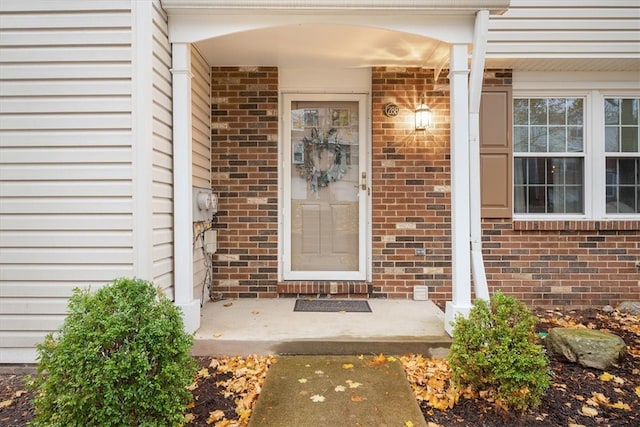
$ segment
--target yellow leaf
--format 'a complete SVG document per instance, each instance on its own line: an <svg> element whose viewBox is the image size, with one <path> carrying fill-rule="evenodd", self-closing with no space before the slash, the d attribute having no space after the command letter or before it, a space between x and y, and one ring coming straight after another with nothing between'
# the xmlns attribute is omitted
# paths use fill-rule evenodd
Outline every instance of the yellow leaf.
<svg viewBox="0 0 640 427"><path fill-rule="evenodd" d="M351 363L344 363L342 366L343 369L351 369L355 366Z"/></svg>
<svg viewBox="0 0 640 427"><path fill-rule="evenodd" d="M405 422L405 427L414 427L414 425L412 421L409 420Z"/></svg>
<svg viewBox="0 0 640 427"><path fill-rule="evenodd" d="M616 409L618 409L631 410L630 406L627 404L620 401L619 401L611 405L609 406Z"/></svg>
<svg viewBox="0 0 640 427"><path fill-rule="evenodd" d="M388 362L392 362L391 363L396 361L396 358L392 356L388 356L387 359Z"/></svg>
<svg viewBox="0 0 640 427"><path fill-rule="evenodd" d="M604 382L610 381L613 377L612 375L607 372L605 372L601 374L599 378L600 378L601 381L606 381Z"/></svg>
<svg viewBox="0 0 640 427"><path fill-rule="evenodd" d="M598 415L598 411L596 409L589 406L583 406L581 410L582 415L584 415L590 417L594 417Z"/></svg>
<svg viewBox="0 0 640 427"><path fill-rule="evenodd" d="M6 408L12 405L13 401L12 399L7 399L9 400L5 400L1 402L0 403L0 409Z"/></svg>
<svg viewBox="0 0 640 427"><path fill-rule="evenodd" d="M298 382L301 383L306 383L307 381L307 379L305 378L302 378L298 379Z"/></svg>
<svg viewBox="0 0 640 427"><path fill-rule="evenodd" d="M213 336L215 338L221 337L222 335L222 333L218 332L216 333L214 333Z"/></svg>
<svg viewBox="0 0 640 427"><path fill-rule="evenodd" d="M197 376L201 378L206 378L210 377L210 375L208 370L209 369L205 367L198 371Z"/></svg>
<svg viewBox="0 0 640 427"><path fill-rule="evenodd" d="M194 421L195 417L192 413L188 413L184 415L184 421L185 423L189 423L193 421Z"/></svg>
<svg viewBox="0 0 640 427"><path fill-rule="evenodd" d="M206 421L207 424L211 424L220 420L224 418L225 416L224 412L221 410L217 410L209 412L209 416L207 420Z"/></svg>
<svg viewBox="0 0 640 427"><path fill-rule="evenodd" d="M363 360L364 359L364 355L362 354L361 353L358 357L359 360Z"/></svg>
<svg viewBox="0 0 640 427"><path fill-rule="evenodd" d="M635 388L635 392L638 397L640 397L640 386L638 386Z"/></svg>

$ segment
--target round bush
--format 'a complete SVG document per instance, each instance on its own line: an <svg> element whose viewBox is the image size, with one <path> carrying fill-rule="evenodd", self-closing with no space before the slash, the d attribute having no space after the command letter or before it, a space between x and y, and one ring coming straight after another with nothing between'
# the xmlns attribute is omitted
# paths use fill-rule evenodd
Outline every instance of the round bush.
<svg viewBox="0 0 640 427"><path fill-rule="evenodd" d="M453 326L453 340L450 350L449 359L454 381L458 387L469 387L474 391L490 391L497 401L499 405L523 411L529 407L537 406L550 384L549 362L543 347L537 343L538 339L535 329L537 319L523 303L511 297L498 292L491 297L490 302L479 299L475 301L468 318L458 316Z"/></svg>
<svg viewBox="0 0 640 427"><path fill-rule="evenodd" d="M182 319L178 308L150 283L139 279L121 278L94 293L76 289L69 301L69 313L60 329L55 333L49 334L37 347L39 366L33 385L37 392L34 400L36 413L33 426L170 426L183 424L185 406L193 397L186 388L194 379L196 362L188 355L193 338L184 332Z"/></svg>

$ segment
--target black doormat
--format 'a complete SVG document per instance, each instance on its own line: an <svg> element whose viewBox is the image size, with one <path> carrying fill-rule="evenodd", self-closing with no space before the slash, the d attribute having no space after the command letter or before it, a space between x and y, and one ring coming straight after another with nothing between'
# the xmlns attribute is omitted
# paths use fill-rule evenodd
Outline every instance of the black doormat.
<svg viewBox="0 0 640 427"><path fill-rule="evenodd" d="M345 300L323 299L297 299L294 307L294 311L303 312L370 312L372 311L367 300Z"/></svg>

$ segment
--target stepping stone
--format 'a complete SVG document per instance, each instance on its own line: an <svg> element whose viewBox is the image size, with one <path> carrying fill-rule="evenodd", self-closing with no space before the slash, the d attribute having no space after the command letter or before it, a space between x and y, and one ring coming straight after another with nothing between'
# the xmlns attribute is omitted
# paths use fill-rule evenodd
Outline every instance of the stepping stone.
<svg viewBox="0 0 640 427"><path fill-rule="evenodd" d="M365 356L362 360L355 356L290 356L278 358L276 363L270 367L262 390L250 418L249 427L265 426L276 427L302 426L309 427L324 427L334 425L393 427L409 425L417 426L427 426L399 360L370 365L373 356Z"/></svg>

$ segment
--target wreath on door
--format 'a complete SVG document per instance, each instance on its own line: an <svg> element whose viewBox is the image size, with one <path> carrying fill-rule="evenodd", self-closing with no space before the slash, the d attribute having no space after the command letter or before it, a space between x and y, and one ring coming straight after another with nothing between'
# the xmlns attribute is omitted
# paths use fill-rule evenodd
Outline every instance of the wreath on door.
<svg viewBox="0 0 640 427"><path fill-rule="evenodd" d="M312 191L317 192L320 187L327 187L330 183L338 181L344 177L348 170L346 163L346 155L347 145L343 144L339 142L336 129L332 128L325 132L320 136L319 130L315 127L311 129L311 137L304 136L301 142L304 155L302 162L296 165L300 174L310 185Z"/></svg>

